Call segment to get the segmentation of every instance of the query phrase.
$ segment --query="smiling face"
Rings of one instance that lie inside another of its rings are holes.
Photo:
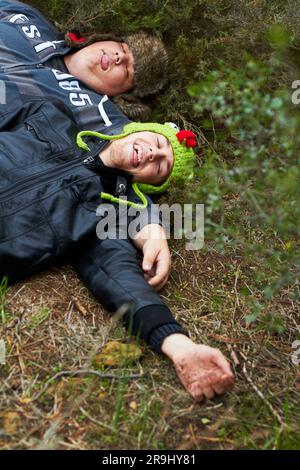
[[[111,41],[96,42],[64,57],[65,64],[70,74],[81,80],[91,88],[99,93],[111,96],[115,96],[130,90],[134,87],[134,62],[133,55],[126,43]]]
[[[142,132],[136,132],[129,135],[118,140],[111,141],[107,147],[101,152],[100,156],[104,164],[108,166],[129,172],[133,175],[133,181],[160,186],[169,176],[173,166],[174,160],[173,149],[167,138],[157,133],[144,131]]]

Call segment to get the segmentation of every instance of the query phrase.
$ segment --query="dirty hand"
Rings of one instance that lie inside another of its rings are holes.
[[[221,352],[217,349],[201,344],[196,344],[186,336],[181,334],[174,334],[165,338],[162,344],[162,350],[173,362],[179,379],[187,391],[197,402],[202,402],[205,398],[212,399],[217,394],[222,394],[233,387],[233,376],[230,365]]]
[[[167,282],[171,267],[171,262],[170,253],[164,229],[159,224],[149,224],[142,229],[137,235],[133,242],[137,247],[143,251],[143,255],[142,270],[143,268],[145,278],[149,284],[157,290],[160,290]]]

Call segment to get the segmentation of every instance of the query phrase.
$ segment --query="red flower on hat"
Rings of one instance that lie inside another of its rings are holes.
[[[86,41],[86,38],[78,36],[75,32],[74,32],[71,31],[67,33],[67,35],[72,42],[78,43],[82,43]]]
[[[185,139],[185,145],[188,147],[192,147],[192,148],[196,146],[196,136],[192,131],[186,130],[180,130],[176,135],[181,145]]]

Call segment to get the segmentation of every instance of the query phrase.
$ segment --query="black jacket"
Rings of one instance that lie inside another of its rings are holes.
[[[163,338],[172,332],[184,332],[154,289],[147,284],[137,259],[137,251],[129,239],[109,238],[101,240],[96,236],[95,230],[101,216],[96,217],[96,209],[102,201],[99,195],[103,191],[118,195],[120,186],[125,184],[125,196],[139,203],[130,185],[130,177],[127,173],[93,164],[105,142],[89,139],[90,152],[85,152],[74,144],[78,129],[67,108],[59,101],[32,100],[2,116],[0,130],[0,276],[7,275],[11,283],[55,264],[67,256],[81,277],[88,285],[94,294],[111,313],[125,304],[129,307],[123,321],[128,328],[132,314],[132,334],[139,334],[158,352]],[[158,223],[160,219],[152,220],[147,209],[142,212],[140,228],[150,222]],[[55,128],[50,124],[55,122]]]
[[[80,129],[91,129],[110,134],[119,133],[128,120],[106,97],[98,94],[86,87],[84,83],[65,73],[47,66],[52,57],[61,58],[70,51],[55,27],[31,6],[12,0],[0,0],[0,276],[7,274],[11,283],[55,264],[67,256],[73,263],[77,271],[96,296],[111,313],[124,304],[128,304],[128,313],[124,318],[127,328],[129,324],[130,311],[133,315],[133,333],[141,332],[141,336],[158,352],[163,338],[174,331],[183,332],[159,296],[145,281],[137,260],[137,251],[128,238],[99,240],[96,235],[97,218],[95,212],[99,203],[107,203],[98,197],[102,190],[119,196],[121,186],[125,184],[128,198],[135,200],[130,184],[130,176],[119,171],[112,171],[103,166],[94,164],[104,142],[89,140],[90,152],[86,153],[75,145],[75,136]],[[150,215],[148,210],[141,214],[141,227],[147,223],[159,223],[158,215]]]
[[[80,80],[69,74],[64,66],[63,57],[73,50],[66,44],[61,33],[39,12],[29,5],[13,0],[0,0],[0,113],[8,107],[11,109],[25,103],[33,97],[58,99],[66,105],[71,112],[80,130],[99,130],[99,121],[104,122],[107,129],[115,125],[120,116],[119,110],[115,107],[111,106],[107,96],[97,93]],[[55,58],[55,68],[52,66]],[[124,124],[125,115],[122,119]],[[57,70],[60,63],[61,67]]]

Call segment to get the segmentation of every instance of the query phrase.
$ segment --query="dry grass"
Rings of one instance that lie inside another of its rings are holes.
[[[69,266],[53,269],[10,287],[6,293],[2,313],[0,297],[0,449],[189,449],[300,448],[300,369],[291,360],[292,342],[299,338],[300,322],[300,305],[284,292],[268,305],[269,318],[247,327],[245,319],[249,312],[243,292],[251,287],[257,266],[246,262],[242,253],[232,251],[221,257],[214,250],[186,252],[181,242],[172,243],[173,269],[169,284],[162,293],[176,317],[191,333],[194,340],[220,348],[232,362],[236,383],[233,391],[221,398],[198,406],[183,390],[169,361],[164,356],[160,357],[143,344],[143,356],[135,365],[127,368],[106,370],[105,373],[142,376],[134,379],[103,378],[87,373],[78,377],[59,373],[93,369],[90,358],[111,339],[127,341],[125,330],[111,322],[101,307],[82,284]],[[154,117],[163,121],[174,120],[195,130],[201,144],[215,147],[218,143],[218,129],[214,129],[209,143],[198,127],[198,115],[191,114],[191,100],[185,92],[187,83],[194,83],[215,67],[219,58],[236,67],[245,61],[245,51],[263,59],[270,54],[270,48],[262,39],[267,25],[281,20],[289,26],[299,42],[299,25],[293,0],[283,2],[249,1],[244,6],[234,0],[230,2],[203,2],[203,8],[199,9],[196,2],[191,2],[191,10],[176,7],[167,15],[170,2],[155,2],[157,15],[152,14],[152,2],[137,2],[137,8],[129,8],[132,2],[105,2],[111,15],[108,25],[122,27],[125,32],[140,29],[141,10],[149,20],[148,29],[161,33],[169,45],[172,76],[170,85],[155,102],[159,108]],[[84,16],[78,15],[79,7],[90,16],[92,10],[82,1],[28,1],[61,22]],[[274,317],[283,326],[281,334],[271,334],[268,325]],[[130,14],[114,14],[124,7],[134,14],[134,26]],[[192,23],[187,14],[195,8],[198,12]],[[230,159],[231,149],[228,145],[224,150]],[[262,293],[258,285],[254,294],[259,297]],[[291,86],[288,74],[283,81]],[[173,202],[179,202],[177,192]],[[99,2],[87,2],[92,6]]]
[[[248,312],[241,290],[250,284],[255,266],[245,265],[242,256],[234,252],[223,257],[213,252],[184,251],[183,243],[178,242],[173,245],[173,269],[170,282],[162,294],[176,316],[189,330],[196,341],[208,343],[221,349],[231,360],[235,371],[236,385],[232,392],[221,398],[198,406],[183,390],[170,363],[142,344],[143,355],[139,362],[130,368],[106,371],[111,373],[128,376],[139,374],[141,378],[105,379],[89,374],[74,377],[58,375],[62,371],[75,371],[81,369],[92,369],[90,357],[110,339],[126,340],[126,333],[121,327],[112,323],[99,305],[68,266],[54,269],[13,286],[7,291],[5,305],[6,322],[1,325],[1,334],[6,346],[6,364],[1,366],[1,396],[0,447],[4,449],[226,449],[239,448],[297,448],[299,444],[299,410],[300,370],[291,362],[292,344],[299,334],[299,305],[282,297],[273,302],[271,309],[283,318],[284,333],[271,336],[259,323],[248,328],[244,319]]]

